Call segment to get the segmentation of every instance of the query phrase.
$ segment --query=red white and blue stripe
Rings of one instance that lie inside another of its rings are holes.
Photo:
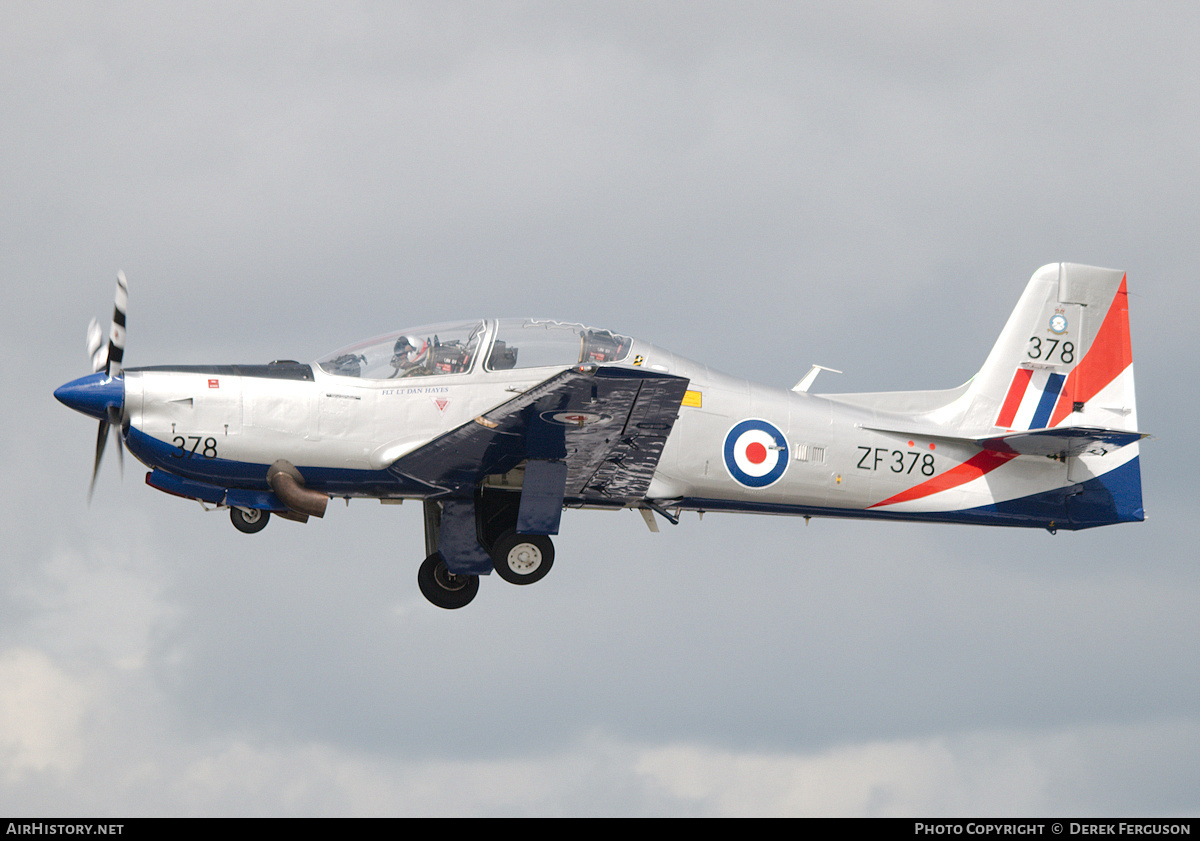
[[[1067,375],[1029,368],[1019,368],[1013,378],[995,425],[1007,429],[1040,429],[1048,427],[1053,411],[1060,398]]]

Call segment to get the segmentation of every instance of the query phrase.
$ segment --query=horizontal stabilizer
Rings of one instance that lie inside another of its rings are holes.
[[[1102,455],[1138,441],[1147,436],[1141,432],[1100,428],[1078,427],[1060,427],[1018,432],[975,440],[977,445],[987,450],[1016,453],[1020,455],[1038,455],[1056,457],[1078,456],[1087,453]]]
[[[931,426],[912,425],[904,427],[862,427],[868,430],[907,437],[919,437],[935,441],[968,444],[990,451],[1020,455],[1037,455],[1051,457],[1079,456],[1088,452],[1101,456],[1149,436],[1141,432],[1094,427],[1061,427],[1022,431],[982,437],[957,436]]]

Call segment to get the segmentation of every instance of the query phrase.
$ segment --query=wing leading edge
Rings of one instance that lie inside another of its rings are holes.
[[[548,472],[555,477],[563,475],[562,496],[586,502],[622,506],[644,498],[689,383],[687,378],[636,368],[582,366],[564,370],[508,401],[395,461],[387,470],[398,476],[443,491],[448,497],[471,494],[485,476],[506,473],[528,461],[566,465]],[[539,483],[544,483],[547,471],[539,468]]]

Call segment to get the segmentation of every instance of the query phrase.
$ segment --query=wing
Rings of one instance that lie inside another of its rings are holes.
[[[485,475],[504,474],[526,462],[537,465],[538,484],[560,503],[564,497],[586,502],[624,506],[644,497],[690,381],[685,378],[637,368],[581,366],[562,371],[503,404],[398,459],[387,469],[396,475],[452,496],[471,494]],[[527,474],[525,493],[533,492]]]

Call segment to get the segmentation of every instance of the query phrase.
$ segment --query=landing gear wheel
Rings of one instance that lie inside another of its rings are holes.
[[[270,516],[270,512],[264,510],[230,507],[230,513],[231,521],[238,530],[247,534],[257,533],[267,526]]]
[[[530,584],[540,580],[548,573],[553,563],[554,555],[553,543],[547,535],[521,535],[510,529],[502,534],[492,547],[491,554],[496,572],[501,578],[510,583],[521,585]]]
[[[453,573],[449,571],[440,553],[435,552],[422,563],[418,572],[418,585],[423,595],[434,605],[444,609],[457,609],[469,604],[478,592],[479,580],[477,575]]]

